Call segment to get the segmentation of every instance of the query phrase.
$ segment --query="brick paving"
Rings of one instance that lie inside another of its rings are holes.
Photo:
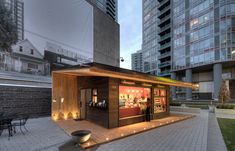
[[[138,134],[105,144],[98,146],[98,147],[89,149],[89,150],[104,151],[160,151],[207,151],[216,150],[222,143],[218,143],[213,145],[211,143],[213,142],[209,136],[217,137],[217,134],[221,135],[217,125],[215,124],[216,120],[208,114],[208,111],[200,111],[202,112],[195,117],[184,121],[154,129],[143,133]],[[64,151],[68,150],[73,151],[83,150],[82,149],[73,145],[69,136],[48,118],[41,118],[37,119],[33,119],[29,120],[27,126],[30,132],[27,132],[24,136],[18,131],[15,136],[8,141],[6,130],[3,135],[4,136],[0,136],[0,151],[58,151],[56,150]],[[214,131],[214,136],[208,129],[208,125],[213,127]],[[222,138],[218,137],[216,141],[223,142]],[[224,149],[220,151],[225,151],[226,149],[222,148]],[[211,148],[207,148],[210,146]]]
[[[173,123],[188,119],[188,118],[192,118],[192,115],[176,114],[171,114],[167,117],[159,119],[151,120],[151,122],[143,122],[129,125],[116,128],[108,129],[93,123],[85,120],[81,121],[68,120],[64,121],[59,121],[55,123],[57,124],[70,135],[73,131],[86,129],[91,131],[91,139],[87,142],[81,145],[83,149],[84,148],[88,148],[105,143],[129,136],[134,135],[138,133],[142,133],[142,132],[161,127],[169,124],[173,124]]]
[[[163,151],[207,151],[207,136],[208,114],[205,112],[203,112],[194,118],[190,119],[174,124],[166,126],[156,129],[140,134],[126,138],[100,146],[96,151],[110,151],[110,149],[113,151],[127,151],[131,149],[133,151],[152,151],[156,150]]]
[[[8,141],[8,134],[6,130],[3,133],[1,137],[0,135],[0,151],[32,151],[41,150],[53,147],[54,146],[59,146],[69,139],[71,138],[66,134],[50,120],[49,116],[48,118],[45,118],[31,119],[27,122],[26,126],[29,131],[30,132],[25,132],[25,135],[22,134],[19,129],[17,129],[17,133],[12,137]]]

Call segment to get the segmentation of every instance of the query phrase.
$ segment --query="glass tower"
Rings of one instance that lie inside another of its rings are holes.
[[[13,19],[16,25],[17,29],[18,42],[19,41],[20,41],[24,39],[24,4],[22,0],[5,0],[4,3],[5,1],[5,6],[11,11]]]
[[[143,60],[143,64],[144,72],[156,75],[168,77],[170,76],[171,62],[171,11],[170,7],[171,1],[169,0],[143,0],[143,5],[142,3],[143,9],[143,40],[142,44]]]
[[[199,84],[199,90],[193,91],[189,89],[184,90],[176,89],[172,97],[185,98],[189,100],[196,99],[213,99],[218,100],[218,95],[221,83],[223,79],[228,81],[228,86],[230,83],[230,88],[234,86],[232,78],[235,78],[235,74],[233,73],[234,67],[232,64],[235,58],[235,17],[233,16],[235,13],[235,2],[228,0],[174,0],[172,6],[172,46],[173,50],[172,57],[172,77],[181,80],[189,82],[194,82]]]
[[[93,3],[104,12],[114,20],[117,21],[118,19],[118,0],[87,0]]]

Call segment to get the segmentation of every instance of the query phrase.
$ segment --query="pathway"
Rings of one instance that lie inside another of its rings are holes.
[[[195,117],[184,121],[154,129],[143,133],[138,134],[105,144],[101,145],[96,148],[92,148],[91,150],[102,151],[144,151],[211,151],[226,151],[219,128],[214,115],[208,114],[208,111],[200,111],[202,112]],[[27,132],[24,136],[19,132],[9,141],[8,141],[6,132],[4,132],[4,136],[0,136],[0,151],[18,151],[20,150],[25,151],[64,151],[68,150],[72,151],[76,151],[83,150],[74,146],[72,142],[66,142],[72,139],[66,134],[58,127],[48,118],[30,119],[27,125],[30,132]],[[210,127],[208,132],[208,126]]]

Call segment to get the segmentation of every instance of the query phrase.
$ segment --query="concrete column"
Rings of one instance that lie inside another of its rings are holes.
[[[172,100],[176,100],[176,87],[172,86],[171,89],[171,96],[172,94],[171,98],[172,96]],[[171,79],[176,80],[176,74],[177,73],[173,72],[171,74]]]
[[[186,72],[186,82],[192,82],[192,69],[187,69]],[[190,88],[186,88],[186,100],[192,100],[192,89]]]
[[[219,93],[221,85],[222,77],[222,65],[220,64],[214,64],[213,67],[213,71],[214,87],[214,100],[218,101],[219,99]]]

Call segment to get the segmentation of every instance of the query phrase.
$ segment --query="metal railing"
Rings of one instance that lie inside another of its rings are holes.
[[[166,52],[162,54],[159,55],[158,58],[159,59],[167,57],[171,55],[171,52],[169,51],[167,52]]]

